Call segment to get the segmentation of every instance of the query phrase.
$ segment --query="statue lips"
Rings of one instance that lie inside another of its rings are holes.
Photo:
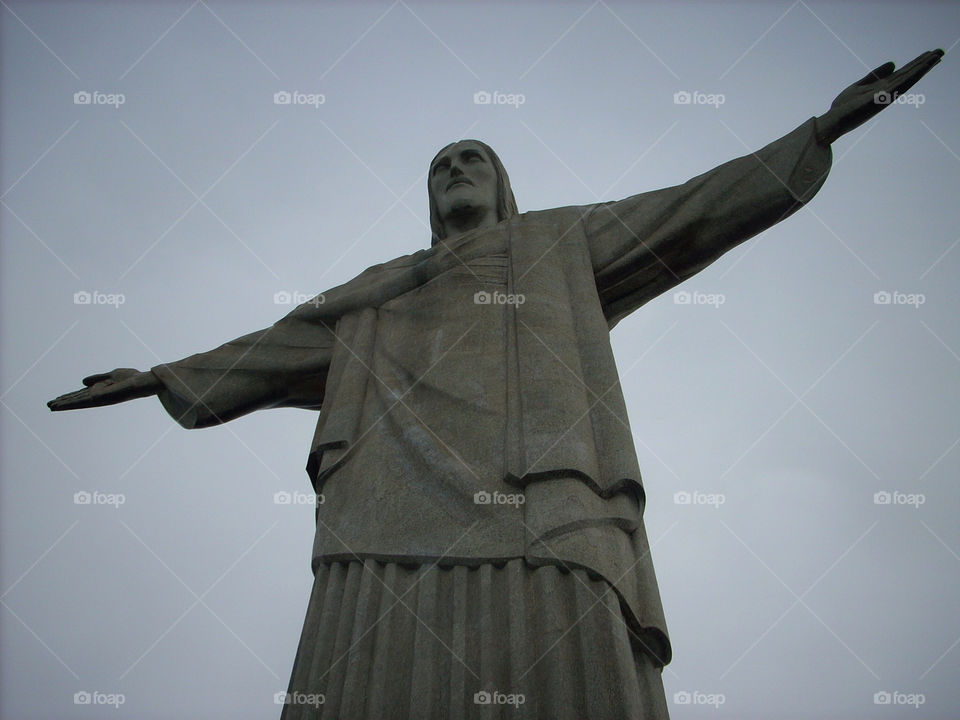
[[[474,185],[474,183],[465,177],[459,177],[450,181],[447,186],[446,190],[448,191],[452,189],[455,185],[460,184],[465,184]]]

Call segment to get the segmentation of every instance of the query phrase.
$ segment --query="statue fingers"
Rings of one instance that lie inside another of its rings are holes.
[[[89,387],[98,383],[111,379],[112,371],[107,373],[102,373],[96,374],[83,378],[82,382],[85,386]]]
[[[890,75],[893,71],[895,67],[895,62],[889,61],[876,68],[868,73],[854,84],[858,86],[869,85]]]
[[[80,390],[64,394],[46,403],[50,409],[55,411],[62,410],[76,409],[87,406],[82,404],[92,398],[89,389],[82,389]]]
[[[888,98],[887,102],[889,102],[905,93],[919,81],[938,61],[934,61],[926,65],[919,66],[914,68],[908,73],[896,77],[895,81],[890,82],[886,87],[883,92]],[[882,93],[874,93],[875,97]]]
[[[94,374],[83,379],[83,384],[88,387],[99,383],[108,382],[112,383],[119,382],[139,374],[139,371],[133,368],[117,368],[109,372]]]
[[[933,50],[922,54],[902,67],[898,71],[887,77],[885,83],[891,91],[901,91],[911,86],[930,70],[933,66],[940,62],[943,55],[943,50]]]

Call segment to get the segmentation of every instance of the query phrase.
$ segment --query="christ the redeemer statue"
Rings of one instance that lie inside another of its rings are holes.
[[[942,50],[924,53],[898,71],[888,62],[842,92],[828,111],[754,153],[732,160],[681,185],[604,203],[519,213],[506,172],[491,148],[472,139],[444,147],[429,165],[431,247],[380,265],[298,307],[271,327],[147,372],[124,368],[84,379],[85,388],[50,401],[51,410],[89,408],[154,395],[182,427],[203,429],[267,407],[297,407],[320,411],[307,469],[315,490],[321,494],[312,562],[315,578],[282,718],[452,719],[483,717],[613,720],[668,717],[661,674],[672,653],[643,522],[645,496],[608,333],[623,317],[711,264],[727,251],[792,214],[819,190],[831,166],[831,142],[885,108],[882,100],[908,89],[941,60]]]

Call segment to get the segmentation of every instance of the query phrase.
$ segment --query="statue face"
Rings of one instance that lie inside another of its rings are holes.
[[[497,176],[493,165],[483,148],[471,141],[464,141],[448,147],[433,163],[430,169],[430,187],[441,220],[458,213],[480,215],[489,210],[496,214]]]

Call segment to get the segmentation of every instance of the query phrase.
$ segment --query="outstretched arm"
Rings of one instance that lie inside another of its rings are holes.
[[[185,428],[199,428],[219,424],[256,410],[277,407],[320,408],[325,392],[335,344],[343,342],[335,335],[341,319],[364,308],[370,309],[417,287],[461,260],[453,257],[438,257],[434,251],[425,250],[371,267],[353,279],[300,305],[272,326],[236,339],[210,351],[194,355],[174,363],[161,364],[146,372],[126,368],[88,377],[84,380],[85,388],[59,397],[47,404],[53,410],[69,410],[114,404],[141,397],[156,395],[170,415]]]
[[[208,352],[197,354],[176,362],[159,365],[146,372],[126,368],[87,377],[83,381],[85,388],[59,397],[47,403],[51,410],[58,411],[110,405],[157,394],[166,411],[185,428],[201,428],[223,423],[256,410],[277,407],[297,407],[319,409],[323,398],[334,343],[333,322],[304,322],[296,311],[271,327],[236,339]]]
[[[699,272],[731,249],[792,214],[810,200],[823,184],[833,160],[829,143],[886,107],[881,100],[910,87],[941,59],[942,50],[925,53],[894,74],[892,62],[885,64],[842,92],[823,116],[811,118],[787,135],[757,151],[724,164],[681,185],[594,206],[583,220],[602,307],[611,326],[640,306]]]
[[[731,249],[794,213],[820,189],[833,162],[830,145],[817,140],[817,124],[813,117],[792,132],[757,151],[728,162],[681,185],[636,195],[619,201],[595,206],[583,220],[599,298],[610,326],[649,301],[701,271]]]

